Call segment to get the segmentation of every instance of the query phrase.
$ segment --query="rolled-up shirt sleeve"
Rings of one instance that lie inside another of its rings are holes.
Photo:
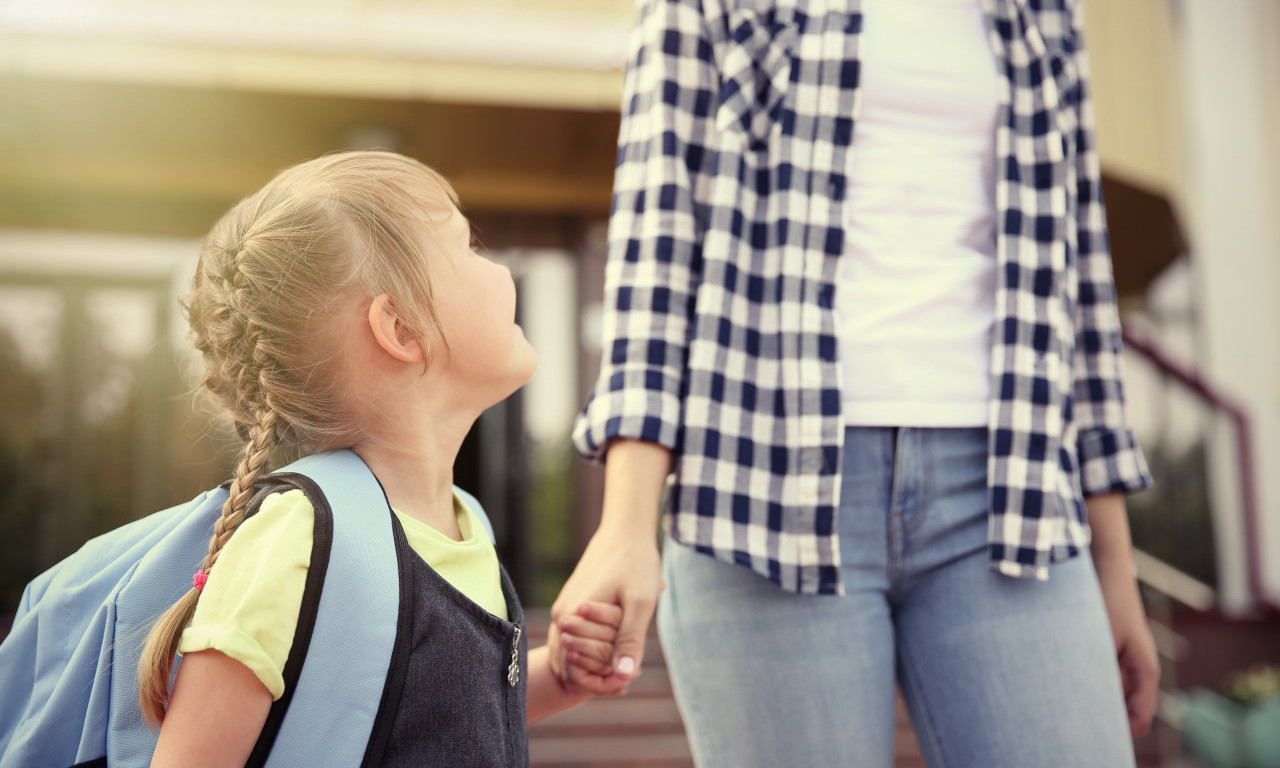
[[[688,341],[700,265],[705,218],[695,186],[705,179],[714,154],[711,142],[720,81],[700,4],[686,0],[644,0],[638,7],[627,70],[606,265],[601,366],[599,377],[574,429],[575,447],[587,459],[601,460],[610,440],[617,437],[635,438],[677,449]]]
[[[292,643],[300,611],[313,540],[314,510],[301,490],[292,490],[265,497],[257,513],[243,522],[222,549],[203,589],[194,616],[180,639],[179,654],[215,649],[244,664],[256,675],[276,700],[284,693],[283,671]]]
[[[1077,445],[1082,491],[1085,497],[1108,492],[1135,492],[1153,483],[1145,461],[1125,418],[1121,329],[1102,197],[1100,161],[1097,150],[1088,58],[1083,37],[1083,4],[1077,2],[1071,12],[1075,46],[1074,61],[1078,77],[1078,120],[1075,141],[1078,265],[1079,275],[1078,298],[1075,310],[1074,417],[1079,426]]]

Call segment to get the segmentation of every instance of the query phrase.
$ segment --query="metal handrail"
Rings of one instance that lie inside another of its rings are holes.
[[[1260,514],[1257,502],[1254,456],[1249,418],[1238,404],[1202,378],[1196,371],[1187,368],[1168,357],[1150,340],[1125,325],[1122,329],[1123,342],[1127,348],[1143,356],[1162,373],[1174,379],[1197,395],[1206,403],[1232,420],[1236,435],[1240,493],[1247,552],[1246,563],[1249,584],[1255,600],[1262,609],[1273,614],[1280,613],[1280,603],[1269,596],[1262,579],[1261,566],[1263,555],[1258,534]]]
[[[1216,605],[1216,593],[1213,588],[1142,550],[1134,548],[1133,555],[1137,579],[1144,586],[1155,592],[1156,596],[1148,604],[1148,622],[1159,656],[1169,663],[1162,663],[1163,672],[1157,702],[1156,717],[1177,731],[1181,731],[1185,717],[1185,706],[1178,694],[1176,663],[1186,658],[1191,650],[1191,642],[1173,629],[1171,603],[1175,601],[1201,612],[1210,610]],[[1167,754],[1176,754],[1179,749],[1175,735],[1168,733],[1161,737],[1163,751]]]
[[[1197,611],[1209,611],[1216,605],[1216,594],[1213,588],[1157,558],[1141,550],[1134,548],[1133,555],[1138,579],[1142,583]]]

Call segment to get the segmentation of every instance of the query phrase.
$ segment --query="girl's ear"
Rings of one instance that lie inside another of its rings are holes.
[[[374,298],[369,309],[368,319],[373,334],[379,345],[392,357],[403,362],[415,363],[424,361],[424,353],[419,344],[401,321],[388,294],[383,294]]]

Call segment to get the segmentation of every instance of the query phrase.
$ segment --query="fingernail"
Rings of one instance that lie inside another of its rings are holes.
[[[615,664],[615,671],[619,674],[629,676],[635,674],[636,668],[636,662],[634,658],[628,656],[624,656],[619,658]]]

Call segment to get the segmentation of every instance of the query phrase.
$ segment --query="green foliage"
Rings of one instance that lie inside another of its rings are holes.
[[[531,562],[531,590],[525,601],[532,605],[551,606],[576,563],[575,530],[575,494],[573,472],[574,453],[567,437],[563,442],[536,453],[531,460],[531,490],[528,500],[528,543]]]
[[[40,417],[44,387],[39,375],[24,365],[9,334],[0,330],[0,401],[6,405],[0,411],[0,530],[3,534],[0,538],[0,614],[12,613],[20,598],[24,586],[37,571],[36,548],[32,546],[39,531],[37,515],[42,507],[45,444],[42,440]]]
[[[234,459],[234,445],[202,415],[192,411],[189,397],[183,396],[174,361],[162,339],[142,359],[113,355],[104,328],[81,328],[73,352],[58,350],[49,369],[34,369],[23,360],[10,333],[0,327],[0,428],[0,595],[0,616],[14,613],[26,583],[92,537],[150,513],[185,500],[227,478]],[[115,387],[105,404],[87,405],[107,387]],[[79,354],[78,360],[67,361],[66,354]]]

